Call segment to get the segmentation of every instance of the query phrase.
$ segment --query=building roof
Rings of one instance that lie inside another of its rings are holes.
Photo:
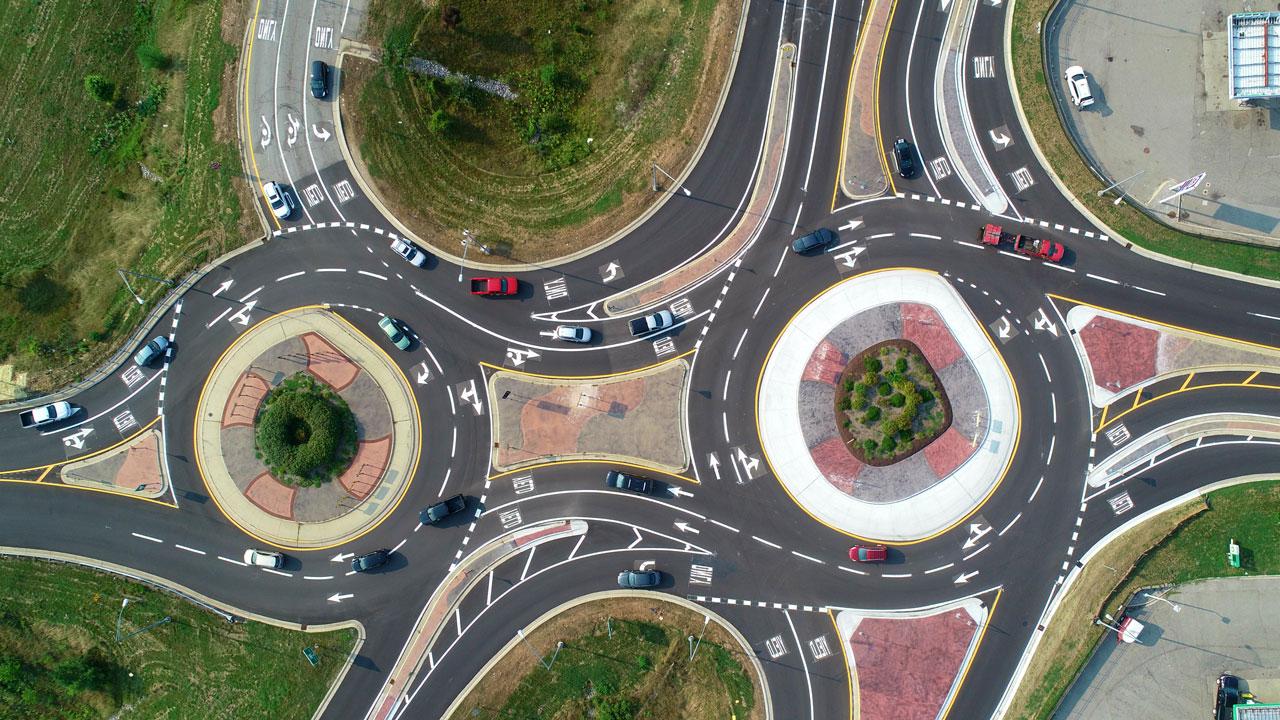
[[[1233,13],[1228,19],[1228,57],[1231,98],[1237,99],[1280,97],[1280,12]]]
[[[1233,707],[1233,716],[1234,720],[1280,720],[1280,704],[1258,704],[1250,705],[1238,704]]]

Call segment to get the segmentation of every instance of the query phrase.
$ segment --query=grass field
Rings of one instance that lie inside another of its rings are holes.
[[[344,122],[353,148],[393,213],[422,237],[453,253],[460,252],[461,229],[468,228],[499,256],[527,262],[551,258],[608,238],[658,197],[650,190],[652,161],[675,175],[688,163],[710,120],[726,77],[737,30],[739,3],[710,0],[528,0],[516,4],[471,0],[424,4],[415,0],[373,0],[367,32],[370,42],[383,48],[381,65],[358,61],[344,65]],[[453,71],[504,82],[518,97],[507,100],[458,82],[431,78],[403,69],[411,56],[434,61]],[[460,20],[452,30],[442,22],[442,7],[457,6]]]
[[[1037,651],[1006,717],[1047,720],[1086,663],[1095,645],[1110,632],[1090,623],[1105,612],[1117,617],[1123,604],[1139,589],[1206,578],[1280,573],[1280,524],[1275,521],[1280,502],[1280,482],[1269,481],[1235,486],[1210,493],[1203,501],[1196,501],[1152,519],[1119,538],[1091,560],[1065,598]],[[1242,568],[1233,570],[1226,562],[1227,543],[1233,537],[1242,547]]]
[[[687,636],[702,634],[703,615],[659,600],[626,598],[595,602],[573,608],[528,634],[530,644],[549,660],[557,641],[564,642],[549,671],[532,659],[527,648],[515,648],[472,690],[451,716],[452,720],[515,718],[543,720],[593,717],[597,720],[630,720],[634,718],[717,720],[760,718],[760,696],[738,644],[712,624],[690,663]]]
[[[0,715],[1,720],[37,720],[105,718],[225,718],[274,720],[311,718],[357,639],[355,629],[309,634],[252,622],[230,625],[220,617],[163,592],[80,567],[8,557],[0,561]],[[306,646],[315,646],[320,662],[313,668],[301,653]],[[173,620],[133,636],[129,635],[167,616]],[[132,598],[121,616],[122,599]],[[123,642],[116,642],[117,617],[120,631]]]
[[[233,98],[234,78],[228,67],[234,61],[239,37],[240,27],[223,28],[222,4],[216,0],[3,0],[0,4],[0,37],[8,50],[0,55],[0,182],[0,358],[31,372],[36,389],[67,381],[105,357],[148,309],[133,302],[116,271],[120,268],[169,279],[249,239],[252,229],[233,184],[239,164],[232,124],[216,127],[220,97]],[[135,290],[152,301],[166,289],[155,282],[131,278]]]
[[[1188,261],[1261,278],[1280,279],[1280,252],[1270,249],[1199,237],[1180,232],[1155,221],[1127,204],[1113,205],[1111,197],[1099,198],[1096,194],[1103,186],[1085,164],[1061,125],[1043,71],[1040,30],[1047,13],[1058,0],[1017,0],[1014,10],[1011,44],[1014,70],[1022,105],[1033,135],[1051,166],[1075,197],[1096,216],[1127,239],[1144,248]]]

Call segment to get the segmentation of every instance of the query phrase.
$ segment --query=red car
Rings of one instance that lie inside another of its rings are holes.
[[[515,295],[519,289],[519,283],[517,278],[513,276],[505,277],[478,277],[470,279],[470,291],[472,295],[491,296],[502,296]]]
[[[855,545],[850,548],[849,553],[849,559],[856,562],[884,562],[887,558],[887,547],[883,545]]]
[[[1054,241],[1032,237],[1027,235],[1004,232],[1000,226],[992,224],[986,224],[979,238],[983,244],[995,247],[1003,243],[1011,245],[1016,252],[1051,262],[1061,262],[1065,255],[1065,247],[1060,243]]]

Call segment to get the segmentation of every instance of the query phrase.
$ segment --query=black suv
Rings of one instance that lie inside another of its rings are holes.
[[[1216,720],[1231,720],[1233,715],[1232,708],[1240,702],[1239,677],[1228,674],[1223,674],[1217,680],[1217,693],[1215,715]]]
[[[442,501],[431,505],[420,512],[420,520],[424,525],[429,524],[433,525],[456,513],[460,512],[466,508],[466,500],[463,495],[459,494]]]
[[[894,141],[893,151],[898,167],[899,174],[904,178],[910,178],[914,176],[916,171],[913,146],[903,138],[899,138]]]
[[[390,555],[390,551],[386,549],[379,549],[368,553],[353,557],[351,561],[352,570],[356,572],[367,572],[380,567],[386,564]]]
[[[654,481],[646,477],[631,475],[617,471],[608,471],[605,480],[605,486],[613,488],[632,491],[643,494],[651,494],[655,488]]]
[[[328,72],[327,65],[322,61],[316,60],[311,63],[310,84],[310,88],[314,98],[319,99],[323,99],[327,94],[327,80]]]

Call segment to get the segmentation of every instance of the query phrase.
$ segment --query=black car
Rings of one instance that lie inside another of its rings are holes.
[[[316,60],[311,63],[310,84],[311,92],[316,99],[323,99],[327,94],[327,78],[328,74],[327,65],[322,61]]]
[[[832,230],[825,228],[821,228],[808,234],[796,239],[792,244],[792,249],[795,253],[804,254],[817,250],[824,249],[834,243],[838,238],[837,234]]]
[[[649,478],[628,474],[618,471],[609,471],[605,478],[605,485],[608,487],[636,492],[644,494],[651,494],[655,486],[654,481]]]
[[[424,524],[435,524],[456,513],[460,512],[466,508],[466,500],[463,495],[459,494],[427,507],[420,512],[420,521]]]
[[[1240,700],[1239,677],[1228,674],[1223,674],[1217,680],[1217,693],[1215,713],[1216,720],[1230,720],[1233,714],[1232,709]]]
[[[898,166],[899,174],[904,178],[910,178],[914,176],[916,171],[913,146],[903,138],[899,138],[894,141],[893,152]]]
[[[386,549],[379,549],[371,552],[353,557],[351,562],[352,570],[356,572],[368,572],[384,565],[388,562],[391,552]]]

